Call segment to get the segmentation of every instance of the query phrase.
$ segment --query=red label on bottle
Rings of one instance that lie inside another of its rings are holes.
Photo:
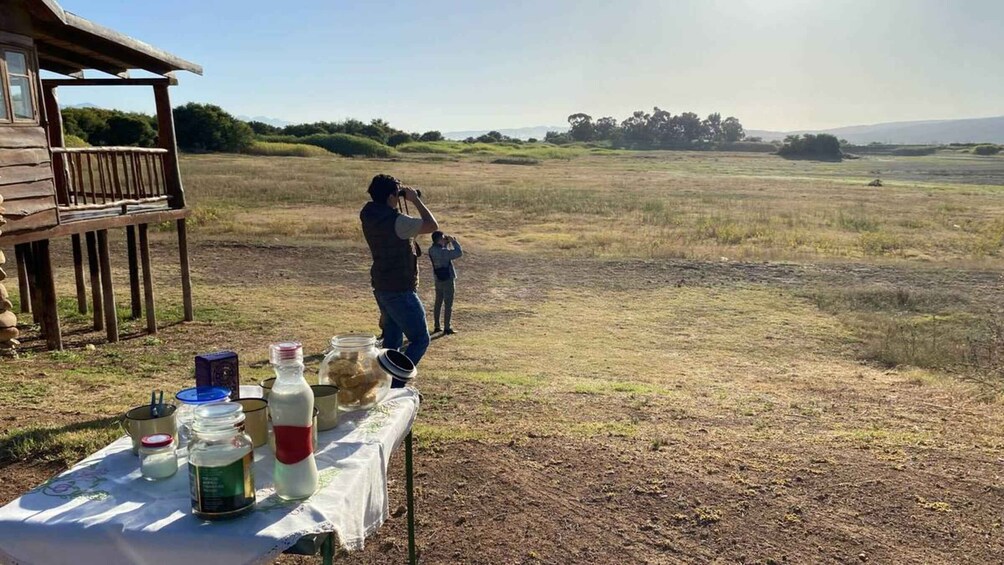
[[[305,459],[313,453],[312,427],[286,426],[274,426],[273,430],[275,438],[276,450],[275,455],[277,460],[283,464],[292,465]]]

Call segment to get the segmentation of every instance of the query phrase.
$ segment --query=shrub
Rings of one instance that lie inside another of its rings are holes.
[[[299,143],[280,143],[274,142],[254,141],[252,145],[245,150],[245,153],[253,155],[276,156],[312,157],[327,156],[331,155],[328,151],[321,147]]]
[[[142,147],[152,147],[156,139],[156,133],[148,118],[142,116],[123,114],[111,116],[107,121],[108,129],[104,142],[112,146],[123,146],[136,145]]]
[[[798,158],[820,160],[832,160],[839,161],[842,157],[840,142],[835,136],[828,134],[804,134],[800,135],[791,135],[786,138],[782,147],[777,150],[777,154],[789,158]]]
[[[81,138],[75,135],[69,134],[64,136],[64,146],[68,148],[73,148],[90,147],[90,144]]]
[[[402,132],[398,132],[400,133],[395,133],[389,136],[387,143],[390,147],[396,147],[405,143],[414,141],[413,135]]]
[[[254,133],[248,124],[235,118],[218,106],[193,102],[173,109],[178,147],[186,151],[239,152],[249,148],[254,140]]]
[[[531,157],[519,156],[513,156],[511,157],[505,157],[496,159],[492,161],[493,164],[514,165],[536,165],[540,163],[540,161]]]
[[[330,152],[345,156],[384,157],[388,157],[393,154],[393,150],[387,146],[371,139],[347,134],[316,134],[300,138],[298,142],[321,147]]]
[[[420,136],[419,141],[426,142],[435,142],[444,140],[443,136],[440,131],[432,130],[424,133]]]
[[[280,134],[267,134],[263,135],[257,135],[256,138],[258,141],[278,143],[296,143],[300,142],[301,138],[292,135]]]
[[[997,145],[989,144],[983,144],[975,146],[972,150],[973,154],[985,156],[993,155],[997,154],[1001,151],[1001,147]]]

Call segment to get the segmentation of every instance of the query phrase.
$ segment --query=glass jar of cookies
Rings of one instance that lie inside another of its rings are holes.
[[[390,388],[391,382],[386,373],[378,368],[375,361],[379,351],[376,347],[376,337],[369,334],[346,334],[336,336],[331,339],[332,350],[326,355],[320,365],[318,383],[334,385],[339,388],[338,397],[339,409],[347,411],[367,409],[383,400]]]

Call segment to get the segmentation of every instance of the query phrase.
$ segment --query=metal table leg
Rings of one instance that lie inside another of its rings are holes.
[[[322,545],[322,559],[323,565],[333,565],[334,554],[333,543],[334,534],[328,534]]]
[[[417,560],[415,538],[415,526],[414,505],[413,482],[412,445],[412,434],[410,430],[405,439],[405,458],[406,482],[408,533],[408,539],[409,561],[410,565],[417,565]]]

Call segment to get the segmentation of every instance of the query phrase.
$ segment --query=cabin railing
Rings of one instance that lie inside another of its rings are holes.
[[[52,148],[58,206],[65,208],[71,208],[75,210],[98,210],[121,207],[124,214],[130,205],[145,205],[168,202],[170,198],[165,173],[165,161],[169,150],[158,148],[115,147],[87,147],[83,148]]]

